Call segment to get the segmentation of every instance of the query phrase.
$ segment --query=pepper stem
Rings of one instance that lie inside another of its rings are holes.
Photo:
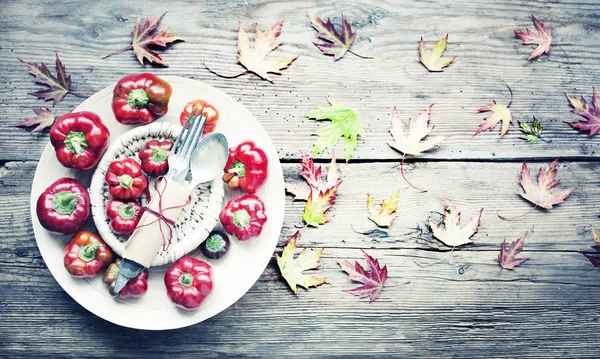
[[[130,176],[126,174],[119,176],[118,178],[120,186],[126,189],[132,186],[133,182],[133,178]]]
[[[232,167],[231,172],[235,173],[238,177],[243,177],[246,173],[246,168],[243,162],[239,161],[235,161],[232,165]]]
[[[154,162],[161,163],[165,161],[167,157],[167,151],[162,148],[156,148],[152,153],[152,158]]]
[[[96,242],[94,243],[88,244],[82,247],[81,248],[79,254],[79,258],[85,261],[85,262],[89,262],[95,259],[97,250],[101,246],[100,243]]]
[[[119,216],[125,219],[130,219],[136,216],[136,211],[135,209],[132,205],[128,204],[123,204],[118,207]]]
[[[68,149],[73,153],[80,154],[88,145],[84,133],[82,132],[70,131],[63,142]]]
[[[63,191],[58,193],[54,195],[53,202],[53,209],[60,214],[65,215],[70,215],[74,210],[78,202],[79,193],[67,191]]]
[[[145,107],[148,103],[149,99],[146,93],[143,89],[134,89],[129,93],[128,97],[127,102],[130,106],[135,108],[137,109]]]
[[[193,282],[193,278],[192,274],[188,273],[183,273],[179,278],[179,283],[183,286],[190,286]]]
[[[249,225],[251,218],[250,214],[244,209],[242,209],[235,212],[234,212],[233,216],[233,220],[235,225],[240,228],[245,228]]]

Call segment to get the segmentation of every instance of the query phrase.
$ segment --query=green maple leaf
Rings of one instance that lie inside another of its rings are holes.
[[[317,131],[315,135],[320,136],[315,143],[312,153],[313,157],[328,149],[332,152],[340,137],[345,137],[345,144],[344,148],[346,161],[348,162],[352,156],[357,145],[357,136],[366,137],[362,124],[355,112],[342,102],[327,99],[331,107],[320,107],[309,112],[305,117],[317,120],[331,120],[330,125]]]
[[[523,121],[519,121],[519,125],[522,131],[525,135],[521,136],[520,138],[530,143],[536,142],[541,136],[543,129],[541,125],[538,120],[534,118],[532,125]]]
[[[303,274],[303,270],[318,269],[321,265],[318,263],[321,258],[324,248],[318,249],[313,249],[303,248],[299,255],[294,260],[294,256],[297,246],[298,231],[290,239],[283,251],[281,255],[275,254],[278,266],[282,275],[294,293],[297,294],[297,285],[309,289],[309,287],[316,287],[328,282],[315,276]]]

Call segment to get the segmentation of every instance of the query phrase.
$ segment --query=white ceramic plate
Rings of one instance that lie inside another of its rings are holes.
[[[179,77],[161,76],[171,84],[173,91],[168,112],[160,121],[179,123],[179,116],[184,106],[188,101],[201,98],[214,105],[221,112],[216,131],[225,134],[231,147],[249,138],[265,151],[269,159],[269,176],[267,182],[256,194],[264,201],[268,219],[260,236],[245,242],[232,238],[229,252],[219,260],[210,260],[203,257],[200,251],[194,251],[190,255],[208,262],[213,268],[213,291],[205,300],[197,311],[190,312],[175,307],[168,299],[163,281],[164,274],[169,266],[154,267],[150,268],[149,289],[145,296],[139,299],[113,299],[99,277],[92,279],[76,279],[71,277],[63,266],[63,251],[71,236],[52,235],[41,226],[36,216],[35,205],[38,197],[52,182],[62,177],[76,178],[88,187],[94,170],[83,173],[65,168],[56,160],[53,147],[48,143],[40,159],[33,182],[31,198],[31,210],[33,227],[38,247],[47,266],[57,281],[68,294],[80,304],[94,314],[116,324],[128,327],[151,330],[173,329],[193,325],[217,314],[230,306],[246,293],[257,280],[269,262],[278,241],[283,222],[285,201],[283,176],[277,153],[268,136],[258,121],[245,107],[223,92],[198,81]],[[111,107],[113,85],[87,99],[73,111],[90,111],[98,114],[111,132],[111,142],[133,126],[120,125],[115,119]],[[224,203],[233,198],[241,196],[242,192],[226,190]],[[85,228],[95,231],[91,216]]]

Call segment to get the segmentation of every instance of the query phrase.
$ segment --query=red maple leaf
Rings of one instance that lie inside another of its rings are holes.
[[[363,285],[355,288],[344,291],[363,298],[369,296],[372,303],[379,295],[384,285],[388,278],[387,266],[380,267],[378,260],[373,258],[363,250],[362,251],[366,258],[370,270],[366,271],[357,261],[354,265],[346,260],[339,262],[341,269],[348,273],[351,280],[363,283]]]
[[[594,135],[600,131],[600,97],[593,88],[592,107],[589,106],[583,97],[578,98],[575,96],[568,96],[565,92],[565,95],[569,101],[570,104],[573,108],[572,112],[577,115],[584,117],[586,120],[577,121],[567,123],[572,127],[581,131],[589,131],[590,136]]]
[[[521,179],[520,183],[525,193],[519,193],[523,198],[533,203],[537,206],[547,209],[552,209],[554,205],[565,202],[566,198],[578,187],[575,187],[553,191],[552,188],[561,182],[556,178],[558,162],[558,159],[557,159],[544,168],[539,168],[537,185],[534,185],[531,176],[530,171],[525,161],[524,161],[521,172]]]
[[[511,270],[520,265],[531,258],[515,258],[522,250],[524,242],[524,239],[527,234],[527,231],[524,235],[513,241],[512,241],[508,250],[506,248],[506,240],[503,241],[500,252],[498,256],[498,260],[499,264],[502,268]]]

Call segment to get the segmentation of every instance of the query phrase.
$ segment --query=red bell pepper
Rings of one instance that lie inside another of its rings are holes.
[[[208,263],[188,256],[184,256],[177,261],[174,265],[169,268],[165,274],[164,280],[169,299],[178,307],[188,310],[193,310],[197,309],[212,290],[213,286],[212,277],[212,268]]]
[[[36,213],[41,225],[50,232],[61,234],[73,234],[83,226],[90,214],[90,199],[86,188],[77,180],[70,178],[60,178],[49,186],[38,198],[36,206]]]
[[[213,106],[205,101],[201,99],[197,99],[189,102],[185,105],[184,109],[180,115],[180,122],[182,126],[184,126],[191,113],[196,113],[198,116],[204,113],[207,117],[203,131],[203,134],[207,134],[212,132],[215,130],[219,117],[219,113],[217,109]],[[190,125],[195,120],[190,121]]]
[[[147,185],[147,180],[143,174],[141,166],[134,158],[126,158],[125,159],[113,161],[109,166],[105,176],[105,181],[109,186],[108,190],[112,197],[116,199],[122,199],[126,200],[139,198],[142,194]]]
[[[57,119],[50,129],[50,140],[55,150],[58,161],[65,167],[83,171],[91,169],[97,164],[109,145],[110,133],[108,129],[102,122],[99,116],[91,112],[84,111],[65,114]]]
[[[116,119],[120,123],[129,125],[136,124],[148,124],[163,116],[167,113],[169,101],[172,93],[172,89],[169,83],[162,79],[150,73],[141,73],[143,74],[125,76],[117,83],[113,91],[112,109]]]
[[[239,188],[250,194],[254,194],[266,181],[268,174],[268,159],[264,151],[256,146],[253,141],[246,141],[235,147],[229,149],[228,161],[225,166],[225,173],[222,178],[224,182],[228,183],[229,188],[233,190]]]
[[[102,279],[103,283],[107,284],[109,293],[114,296],[118,295],[122,298],[140,298],[148,291],[148,281],[149,273],[147,269],[145,269],[135,277],[128,281],[126,285],[122,288],[118,294],[114,292],[115,282],[118,276],[120,267],[121,260],[117,259],[115,262],[110,264],[104,274]]]
[[[135,229],[140,219],[144,209],[135,201],[125,202],[117,200],[109,200],[106,205],[106,217],[110,220],[109,224],[114,233],[121,235],[130,235]]]
[[[263,225],[267,220],[264,204],[256,195],[248,194],[242,197],[230,200],[223,209],[220,214],[220,220],[223,226],[228,233],[236,236],[241,241],[246,241],[251,238],[257,236],[261,233]]]
[[[164,141],[152,140],[146,143],[145,148],[138,153],[141,163],[142,170],[147,174],[157,176],[165,175],[169,170],[167,158],[169,153],[173,146],[173,141]]]
[[[95,277],[111,263],[113,256],[111,249],[106,244],[97,234],[84,230],[76,233],[68,244],[65,249],[64,261],[64,265],[68,272],[74,277],[80,278],[91,277]]]

